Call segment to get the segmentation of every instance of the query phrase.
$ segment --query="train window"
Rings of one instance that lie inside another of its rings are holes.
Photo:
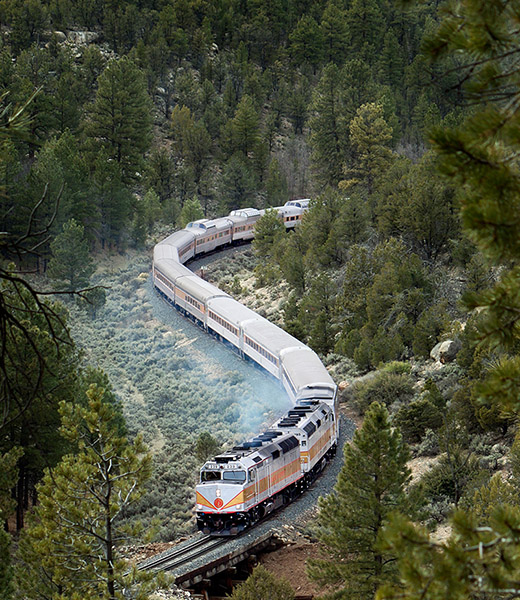
[[[306,441],[304,440],[301,441],[301,446],[304,447],[306,446]]]
[[[221,472],[219,471],[202,471],[201,474],[201,482],[205,482],[219,480],[221,479]]]
[[[249,472],[248,470],[248,481],[250,482],[255,481],[256,477],[256,474],[254,470],[250,470]]]
[[[223,471],[223,479],[231,483],[242,483],[246,481],[246,473],[243,471],[231,471]]]
[[[273,459],[275,459],[279,458],[280,455],[280,451],[278,450],[274,450],[271,454]]]

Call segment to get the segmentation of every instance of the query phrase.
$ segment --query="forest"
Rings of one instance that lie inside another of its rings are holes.
[[[193,530],[192,489],[201,462],[215,450],[252,432],[284,404],[270,387],[261,395],[236,363],[217,368],[196,340],[198,334],[164,317],[148,281],[153,244],[196,218],[220,216],[240,207],[270,208],[293,198],[312,198],[301,227],[289,235],[269,210],[258,224],[252,249],[207,265],[208,278],[315,349],[344,391],[341,400],[363,420],[347,450],[335,493],[322,500],[312,533],[330,550],[329,559],[308,565],[309,575],[341,598],[513,598],[520,595],[518,386],[520,382],[518,281],[520,180],[518,174],[519,0],[9,0],[0,0],[0,333],[0,520],[0,600],[118,598],[128,589],[140,599],[169,582],[129,569],[121,549],[147,532],[167,541]],[[445,339],[457,343],[456,360],[434,368],[429,352]],[[422,477],[411,479],[410,465],[425,456],[431,466]],[[251,412],[243,418],[237,396],[247,399]]]

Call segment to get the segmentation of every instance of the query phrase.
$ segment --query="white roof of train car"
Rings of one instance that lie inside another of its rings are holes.
[[[244,324],[244,332],[255,341],[266,348],[271,352],[278,356],[280,351],[286,348],[297,347],[304,347],[301,342],[286,332],[264,318]]]
[[[261,317],[256,313],[243,305],[231,297],[227,295],[223,297],[213,298],[208,302],[208,307],[219,315],[219,316],[236,325],[244,321],[254,319],[260,319]]]
[[[195,236],[190,232],[185,230],[181,230],[174,233],[159,243],[154,248],[154,263],[162,259],[171,259],[178,260],[178,248],[182,248],[194,240]]]
[[[176,260],[166,259],[156,259],[154,262],[156,268],[158,269],[167,277],[174,283],[179,277],[189,276],[193,275],[191,271],[186,267],[180,263]]]
[[[187,229],[191,230],[192,228],[197,235],[201,231],[208,231],[214,229],[221,229],[231,226],[231,221],[226,217],[222,217],[217,219],[209,220],[205,219],[189,223]]]
[[[297,199],[291,200],[285,203],[285,206],[294,206],[302,208],[308,208],[310,201],[309,197],[304,199]]]
[[[261,216],[261,212],[257,209],[251,208],[246,208],[242,209],[232,210],[229,216],[232,217],[242,217],[244,218],[259,217]]]
[[[287,206],[283,206],[273,207],[278,213],[283,215],[284,216],[291,216],[300,215],[301,213],[301,208],[300,208],[296,206],[291,205]]]
[[[215,286],[208,282],[199,278],[199,277],[190,272],[190,274],[179,279],[176,284],[188,293],[205,303],[207,300],[216,296],[228,296],[227,294]]]
[[[284,368],[293,383],[296,383],[299,388],[314,384],[317,388],[321,383],[335,388],[335,385],[329,373],[315,352],[308,348],[301,345],[300,349],[293,349],[283,352],[283,362]]]

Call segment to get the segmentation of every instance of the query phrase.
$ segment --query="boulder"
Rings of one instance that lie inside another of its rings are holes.
[[[99,39],[99,33],[90,31],[70,31],[67,36],[69,41],[73,44],[81,46],[90,44]]]
[[[449,340],[442,342],[439,352],[440,356],[440,362],[444,364],[455,360],[457,354],[462,346],[461,341],[457,340]]]
[[[444,364],[455,360],[457,354],[461,348],[462,344],[458,339],[454,340],[447,340],[439,343],[434,346],[430,352],[430,357],[434,360],[440,362]]]
[[[443,342],[439,342],[434,346],[430,352],[430,358],[431,358],[436,361],[440,361],[440,348]]]

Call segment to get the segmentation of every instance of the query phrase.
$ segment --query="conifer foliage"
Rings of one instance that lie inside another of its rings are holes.
[[[245,583],[241,584],[235,589],[230,597],[231,600],[292,600],[294,597],[294,592],[288,582],[284,580],[278,580],[268,571],[260,565],[254,569],[252,574]]]
[[[372,598],[378,586],[392,579],[392,557],[386,552],[381,551],[377,544],[379,534],[390,512],[394,510],[404,509],[406,501],[404,487],[409,479],[410,473],[406,465],[408,458],[408,450],[401,437],[400,433],[391,427],[387,409],[375,401],[366,413],[362,428],[356,432],[353,443],[345,446],[345,461],[337,481],[334,493],[321,501],[316,533],[320,541],[326,545],[332,556],[330,560],[321,559],[310,562],[310,576],[319,583],[338,585],[341,591],[334,593],[334,598],[359,599]]]
[[[142,496],[144,483],[150,475],[151,461],[139,437],[132,444],[120,435],[114,410],[103,398],[104,389],[92,385],[87,392],[87,405],[61,404],[62,424],[61,433],[77,451],[64,457],[54,470],[47,471],[38,489],[40,503],[35,510],[31,524],[24,531],[21,543],[21,563],[17,578],[21,587],[20,594],[31,592],[30,598],[100,598],[111,600],[121,597],[122,589],[133,587],[136,576],[121,558],[119,547],[137,532],[122,524],[124,513]],[[145,588],[135,591],[135,598],[145,597]]]
[[[496,358],[488,372],[486,381],[477,385],[475,395],[479,402],[498,407],[509,414],[519,414],[518,385],[520,378],[520,360],[518,356],[518,334],[519,270],[516,264],[520,255],[519,236],[520,180],[518,176],[518,161],[520,116],[518,112],[519,82],[518,60],[520,41],[517,25],[520,14],[520,1],[463,0],[448,3],[438,30],[426,46],[432,57],[455,56],[459,64],[460,90],[474,108],[460,127],[436,131],[433,137],[439,153],[443,172],[458,187],[463,224],[470,237],[488,259],[502,268],[501,280],[493,289],[466,297],[468,308],[479,308],[476,337],[483,347],[494,351]],[[493,478],[485,489],[481,489],[475,499],[481,503],[467,512],[457,511],[452,518],[452,534],[446,542],[438,543],[423,529],[400,517],[394,519],[384,535],[386,547],[399,557],[400,586],[380,590],[378,598],[393,598],[435,600],[442,597],[456,600],[470,598],[518,598],[520,594],[519,574],[520,570],[519,549],[520,510],[511,501],[510,488]],[[497,506],[489,506],[491,497]]]

